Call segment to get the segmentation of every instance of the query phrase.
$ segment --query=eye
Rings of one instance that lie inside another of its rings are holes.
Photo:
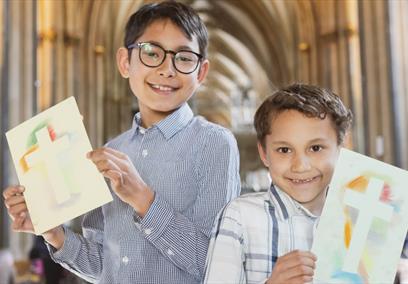
[[[155,59],[159,58],[159,54],[157,52],[151,51],[146,51],[145,50],[144,55],[150,58]]]
[[[320,145],[312,145],[310,148],[311,151],[314,152],[319,152],[324,148]]]
[[[175,58],[176,61],[183,62],[187,63],[195,61],[194,55],[192,53],[184,52],[178,52]]]
[[[287,154],[285,153],[289,153],[292,151],[287,147],[279,147],[277,150],[277,152]]]

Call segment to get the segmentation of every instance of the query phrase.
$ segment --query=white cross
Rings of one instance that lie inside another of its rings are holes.
[[[59,153],[69,148],[69,141],[66,135],[54,141],[51,140],[47,127],[44,127],[35,133],[37,140],[38,145],[38,149],[25,157],[28,168],[32,168],[39,163],[44,163],[47,173],[48,179],[50,183],[54,193],[55,198],[57,203],[60,204],[68,200],[71,196],[70,191],[65,182],[64,177],[56,157]]]
[[[376,178],[371,178],[366,189],[365,193],[362,193],[351,190],[347,190],[344,199],[344,203],[359,210],[359,214],[352,235],[351,241],[343,265],[343,271],[353,273],[357,273],[359,263],[364,249],[368,234],[370,230],[373,218],[376,217],[380,218],[386,221],[390,221],[393,213],[393,208],[379,200],[383,187],[384,181]]]

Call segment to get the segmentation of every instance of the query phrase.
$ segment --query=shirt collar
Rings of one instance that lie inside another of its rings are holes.
[[[157,127],[163,134],[167,141],[187,125],[194,116],[192,111],[188,104],[184,102],[184,104],[168,116],[151,127]],[[139,111],[135,116],[133,120],[133,124],[132,126],[135,130],[135,134],[142,129],[145,129],[141,125],[141,115]]]
[[[292,198],[286,193],[273,184],[272,183],[269,192],[269,196],[271,200],[275,200],[279,206],[278,210],[281,217],[285,220],[294,215],[305,215],[309,217],[315,219],[319,217],[313,214],[307,209],[299,203]]]

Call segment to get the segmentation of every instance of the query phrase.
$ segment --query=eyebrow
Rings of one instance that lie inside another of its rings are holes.
[[[311,140],[310,139],[309,144],[317,143],[321,142],[320,143],[324,142],[323,143],[327,141],[329,139],[320,138],[316,138]]]
[[[326,142],[327,140],[328,139],[320,138],[316,138],[314,139],[313,139],[307,142],[307,144],[322,143]],[[292,145],[289,142],[285,141],[272,141],[271,144],[290,145]]]
[[[174,49],[169,49],[176,52],[179,51],[184,50],[193,51],[193,49],[191,47],[184,45],[180,46],[177,47],[177,48],[173,50]],[[145,42],[154,44],[160,46],[164,49],[169,50],[164,47],[163,46],[161,43],[154,41],[143,41]]]

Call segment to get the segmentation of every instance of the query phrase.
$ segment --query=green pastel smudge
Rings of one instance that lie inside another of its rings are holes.
[[[37,132],[41,129],[48,126],[49,125],[49,121],[47,120],[38,124],[31,132],[28,136],[27,139],[26,147],[29,148],[37,144],[36,132]]]

